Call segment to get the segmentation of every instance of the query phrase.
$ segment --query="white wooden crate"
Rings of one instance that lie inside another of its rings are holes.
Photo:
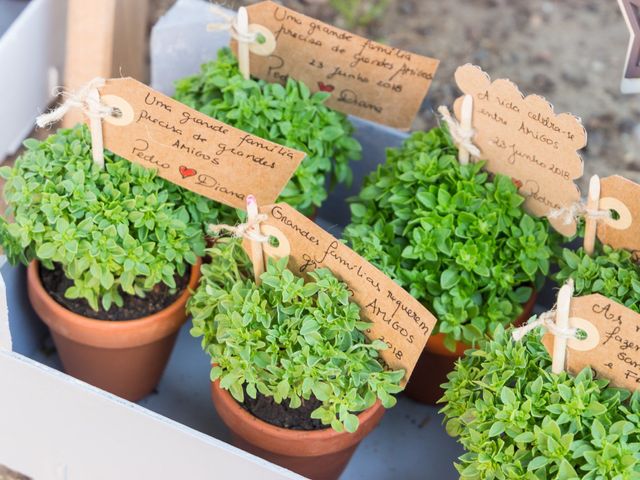
[[[66,13],[66,0],[33,0],[20,2],[25,6],[19,15],[0,36],[0,95],[2,99],[2,112],[0,116],[0,160],[6,155],[15,152],[23,140],[33,128],[36,116],[45,111],[53,97],[52,92],[54,87],[60,84],[64,62]],[[12,18],[11,13],[16,11],[21,7],[16,0],[0,0],[0,7],[7,17]]]

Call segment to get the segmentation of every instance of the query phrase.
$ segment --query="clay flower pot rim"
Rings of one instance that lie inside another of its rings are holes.
[[[150,342],[167,335],[170,331],[175,330],[175,324],[181,325],[184,321],[184,315],[175,315],[180,309],[184,309],[184,305],[195,288],[200,277],[201,258],[198,257],[196,263],[191,266],[189,281],[188,285],[175,301],[163,309],[151,315],[136,319],[115,321],[95,319],[80,315],[62,306],[51,297],[42,284],[39,273],[39,262],[35,260],[31,262],[27,268],[27,280],[30,286],[29,295],[32,304],[41,303],[51,312],[51,317],[40,314],[40,308],[34,307],[48,327],[81,343],[104,348],[126,348]],[[175,319],[170,322],[161,322],[167,315]],[[91,331],[90,335],[85,331]]]
[[[445,334],[441,333],[430,335],[425,349],[430,352],[443,356],[454,357],[461,357],[467,349],[471,348],[471,345],[456,340],[456,350],[454,351],[449,350],[444,344]],[[519,317],[515,320],[514,324],[525,323],[529,318],[522,318],[522,315],[526,313],[532,305],[534,305],[538,295],[538,291],[534,289],[531,294],[530,298],[523,304],[523,311]]]
[[[369,427],[364,425],[373,418],[384,413],[384,409],[379,399],[371,407],[357,415],[360,423],[358,430],[353,433],[336,431],[331,427],[315,430],[298,430],[279,427],[266,422],[255,416],[241,406],[231,395],[228,391],[218,386],[221,381],[217,380],[211,384],[215,404],[217,399],[227,411],[220,412],[222,417],[232,416],[239,420],[249,430],[259,430],[265,436],[278,442],[301,442],[296,446],[295,455],[300,456],[313,456],[317,454],[315,447],[308,452],[303,442],[324,443],[331,444],[340,437],[352,437],[354,445],[363,438],[377,425],[377,421]],[[277,451],[277,444],[268,446],[257,445],[263,448],[269,448],[276,453],[291,455],[291,451]],[[341,445],[336,451],[343,449],[345,445]],[[323,453],[331,453],[329,450]]]

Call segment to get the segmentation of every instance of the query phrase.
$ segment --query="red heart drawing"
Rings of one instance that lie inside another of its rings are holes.
[[[193,176],[197,174],[197,172],[195,169],[186,167],[182,165],[179,167],[179,171],[182,176],[183,179],[186,178]]]
[[[335,87],[334,85],[328,84],[323,83],[325,82],[319,81],[318,84],[319,89],[322,91],[326,92],[330,92],[334,91]]]

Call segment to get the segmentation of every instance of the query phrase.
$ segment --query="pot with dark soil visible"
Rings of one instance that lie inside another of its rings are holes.
[[[65,372],[79,379],[129,400],[136,401],[151,393],[157,385],[169,359],[179,330],[186,320],[185,306],[192,290],[196,288],[199,277],[199,261],[188,273],[178,278],[180,290],[172,295],[168,295],[166,286],[161,285],[145,299],[125,294],[123,308],[94,311],[83,301],[76,300],[59,303],[56,297],[60,297],[59,290],[52,282],[61,272],[52,272],[40,267],[38,261],[29,264],[27,277],[29,298],[37,314],[49,327]]]
[[[379,351],[387,346],[381,341],[369,342],[363,334],[370,324],[361,320],[359,306],[350,301],[349,289],[328,270],[320,268],[308,273],[308,282],[294,275],[287,267],[287,258],[269,262],[259,285],[250,277],[252,268],[239,239],[216,243],[209,251],[213,261],[202,266],[202,281],[187,306],[193,317],[192,335],[202,338],[202,347],[211,357],[212,398],[219,415],[231,430],[235,445],[312,479],[336,479],[344,469],[361,440],[378,424],[386,408],[395,405],[394,394],[399,392],[404,370],[390,370],[380,358]]]
[[[445,334],[437,333],[430,337],[424,350],[420,356],[410,379],[405,388],[404,393],[411,398],[425,404],[435,405],[443,395],[444,391],[441,385],[447,381],[447,376],[454,368],[456,361],[463,356],[465,351],[472,346],[459,341],[455,342],[455,351],[452,351],[445,346],[444,342]],[[532,315],[538,293],[534,291],[527,303],[523,305],[523,310],[513,324],[517,326],[525,323]]]
[[[130,400],[139,400],[155,388],[170,356],[177,332],[186,319],[185,304],[199,277],[200,256],[204,253],[204,225],[212,211],[206,199],[165,181],[152,171],[105,151],[103,167],[93,162],[90,135],[85,125],[60,131],[43,141],[26,140],[27,149],[17,160],[14,168],[3,168],[0,173],[7,179],[4,194],[8,206],[7,219],[0,218],[0,242],[10,260],[28,265],[28,294],[36,312],[49,327],[65,370],[78,378]]]
[[[344,470],[360,442],[378,425],[384,413],[384,408],[379,400],[371,407],[358,415],[359,427],[354,433],[338,432],[331,428],[327,428],[319,421],[307,417],[317,406],[318,402],[312,402],[313,408],[303,406],[298,409],[291,409],[277,404],[268,398],[258,394],[260,401],[253,405],[241,405],[225,390],[219,387],[219,380],[212,383],[212,398],[218,413],[231,432],[234,445],[269,461],[280,465],[311,479],[337,479]],[[259,416],[266,416],[270,421],[263,421]],[[277,423],[287,427],[277,426],[272,423]]]

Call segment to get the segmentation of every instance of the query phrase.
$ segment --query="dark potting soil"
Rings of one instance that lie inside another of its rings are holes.
[[[245,393],[245,399],[241,406],[250,413],[256,417],[274,426],[296,430],[315,430],[328,428],[322,424],[320,420],[311,418],[311,413],[322,404],[319,400],[312,395],[309,400],[302,400],[302,404],[299,408],[293,409],[289,407],[289,401],[285,400],[280,404],[276,403],[273,398],[265,396],[258,392],[255,400],[251,398]]]
[[[145,317],[158,312],[173,303],[187,287],[190,277],[190,268],[187,269],[184,275],[175,274],[176,290],[172,295],[168,286],[163,283],[158,284],[143,298],[120,291],[123,298],[123,307],[112,305],[108,311],[103,309],[101,304],[98,311],[93,310],[85,299],[69,299],[64,296],[65,291],[74,284],[65,274],[60,264],[54,264],[54,269],[50,270],[40,265],[40,277],[44,288],[56,302],[74,313],[90,318],[102,320],[131,320]]]

